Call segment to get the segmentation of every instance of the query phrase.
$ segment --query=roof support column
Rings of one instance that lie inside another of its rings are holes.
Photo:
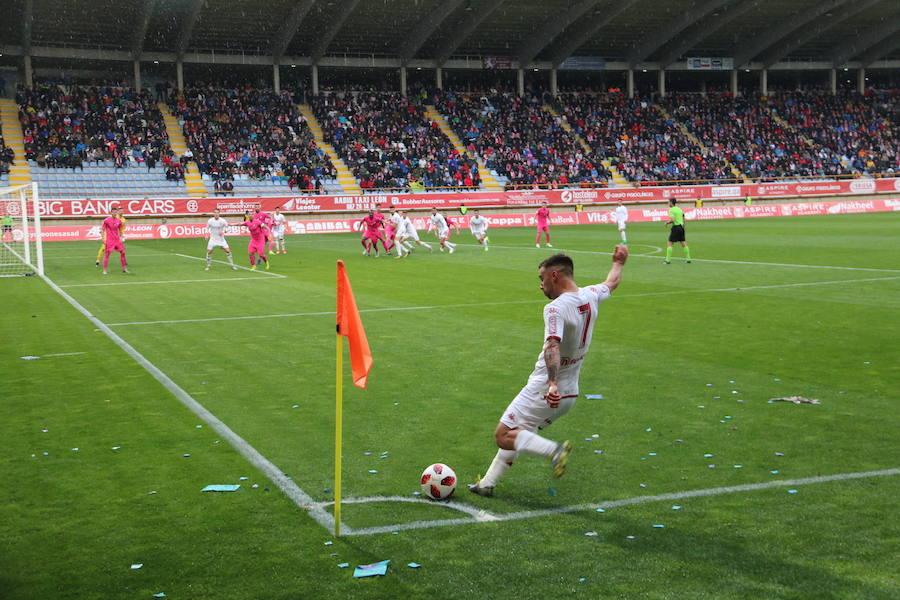
[[[134,83],[134,87],[136,91],[140,92],[142,86],[141,75],[140,60],[134,60],[133,63]]]
[[[273,64],[273,88],[275,93],[279,95],[281,91],[280,80],[280,67],[277,62]]]
[[[829,88],[832,95],[836,95],[837,91],[837,69],[833,68],[829,70]]]
[[[661,98],[666,96],[666,78],[664,69],[660,69],[658,72],[658,91]]]
[[[179,92],[184,92],[184,80],[183,61],[179,59],[176,62],[176,82],[177,88]]]
[[[442,68],[438,66],[435,70],[436,84],[437,89],[443,90],[443,85]]]
[[[630,100],[634,97],[634,73],[633,69],[628,69],[626,72],[626,85],[627,95]]]
[[[702,80],[701,82],[700,91],[702,96],[706,98],[707,90],[707,84],[706,80]]]
[[[401,66],[399,72],[400,70],[400,91],[402,96],[405,97],[407,96],[407,69],[405,66]]]
[[[550,93],[554,98],[558,96],[557,68],[552,68],[550,71]]]
[[[518,96],[523,97],[524,95],[524,69],[519,67],[517,74],[517,90]]]
[[[864,94],[866,89],[866,72],[865,68],[859,68],[857,75],[857,90],[859,94]]]
[[[730,89],[732,96],[736,98],[739,94],[738,87],[738,71],[734,68],[730,73]]]
[[[764,68],[760,73],[760,90],[762,96],[768,96],[768,84],[767,80],[768,70]]]
[[[30,54],[25,54],[23,57],[24,81],[24,84],[27,89],[33,89],[33,74],[32,63]]]
[[[318,65],[314,63],[311,67],[311,81],[312,93],[315,97],[319,95],[319,80]]]

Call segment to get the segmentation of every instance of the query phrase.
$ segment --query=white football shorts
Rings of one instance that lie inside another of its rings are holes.
[[[211,238],[208,242],[207,249],[208,251],[213,249],[216,247],[220,247],[224,249],[229,249],[229,245],[225,239],[217,240]]]

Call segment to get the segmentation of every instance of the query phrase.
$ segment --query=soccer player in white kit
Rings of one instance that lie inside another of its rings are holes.
[[[541,436],[536,432],[548,426],[571,409],[579,393],[579,372],[590,345],[600,303],[607,299],[620,283],[622,269],[628,257],[627,246],[617,244],[612,257],[612,267],[603,283],[581,288],[574,281],[574,266],[571,258],[563,254],[551,256],[539,265],[540,289],[552,301],[544,307],[544,346],[527,383],[505,410],[495,431],[495,439],[499,449],[484,477],[467,487],[472,492],[485,497],[492,496],[496,485],[520,453],[544,457],[551,460],[554,477],[560,477],[564,474],[572,447],[569,441],[558,443]]]
[[[472,234],[476,239],[478,243],[483,245],[486,252],[488,249],[488,243],[487,230],[489,226],[489,222],[485,218],[481,216],[479,210],[475,209],[474,212],[474,216],[470,219],[469,224],[470,230]]]
[[[212,258],[211,258],[214,248],[221,247],[226,254],[227,260],[233,270],[238,270],[233,261],[233,257],[224,235],[228,224],[226,220],[221,218],[219,209],[215,209],[213,217],[208,220],[207,227],[209,232],[208,239],[205,270],[210,270],[211,266]]]
[[[444,216],[437,212],[436,208],[432,208],[432,216],[429,217],[428,230],[434,229],[439,240],[441,253],[447,247],[451,255],[455,250],[456,244],[449,242],[450,232],[450,228],[448,223]]]
[[[398,245],[406,249],[408,254],[413,248],[410,240],[420,246],[424,246],[432,253],[433,249],[431,245],[420,240],[416,229],[411,219],[407,216],[405,211],[399,211],[400,221],[395,238]]]
[[[272,237],[269,243],[269,254],[272,255],[279,253],[286,254],[284,238],[285,225],[286,221],[285,216],[280,211],[280,206],[275,208],[275,210],[272,216]],[[273,253],[272,249],[273,243],[275,247],[275,251]]]
[[[612,215],[617,224],[617,227],[623,244],[627,244],[626,229],[626,225],[628,218],[628,211],[621,201],[619,203]]]

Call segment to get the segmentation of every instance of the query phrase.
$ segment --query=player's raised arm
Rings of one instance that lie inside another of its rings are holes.
[[[625,244],[620,244],[615,246],[612,258],[613,265],[608,273],[607,277],[603,284],[607,286],[611,292],[617,288],[621,280],[621,271],[628,257],[628,250]]]

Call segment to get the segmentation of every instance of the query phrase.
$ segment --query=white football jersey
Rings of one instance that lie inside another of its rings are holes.
[[[401,222],[398,228],[398,233],[406,237],[411,237],[417,233],[416,229],[412,221],[409,217],[401,217]]]
[[[449,229],[449,227],[443,215],[439,214],[436,214],[429,217],[429,221],[432,228],[433,228],[439,232],[442,232]]]
[[[272,215],[272,217],[274,224],[275,229],[283,230],[286,220],[285,216],[280,213]]]
[[[564,293],[544,307],[544,341],[552,337],[559,339],[560,355],[560,366],[557,382],[560,395],[564,397],[578,396],[578,382],[581,365],[592,341],[592,333],[597,320],[599,304],[608,298],[611,292],[604,283],[581,288],[576,292]],[[546,365],[542,349],[531,375],[527,387],[543,396],[548,386]]]
[[[471,218],[469,223],[470,229],[473,233],[477,232],[482,233],[488,228],[489,223],[483,216],[478,215]]]
[[[223,218],[212,217],[208,220],[207,224],[210,234],[210,240],[216,242],[224,242],[224,234],[228,224]]]
[[[394,213],[389,216],[389,220],[394,228],[395,232],[400,231],[403,224],[403,219],[398,213]]]
[[[614,217],[617,222],[627,222],[628,216],[628,211],[626,207],[622,206],[617,206],[614,212]]]

